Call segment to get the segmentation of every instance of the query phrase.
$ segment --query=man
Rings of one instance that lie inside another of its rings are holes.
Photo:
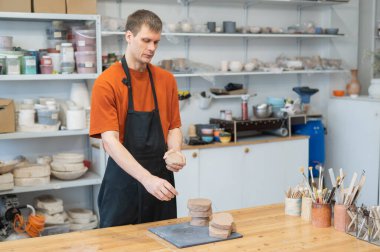
[[[104,148],[110,156],[107,165],[98,198],[100,217],[100,227],[106,227],[149,222],[172,218],[176,218],[176,204],[175,197],[178,193],[174,187],[174,179],[173,172],[177,172],[182,169],[185,164],[185,158],[180,152],[182,143],[181,122],[179,112],[178,96],[176,82],[172,74],[160,68],[150,64],[158,45],[162,28],[162,22],[156,14],[147,10],[138,10],[129,16],[127,20],[125,38],[128,46],[122,61],[114,64],[101,74],[95,82],[92,93],[90,136],[102,139]],[[167,157],[171,152],[177,152],[182,158],[183,162],[169,165],[164,162]]]

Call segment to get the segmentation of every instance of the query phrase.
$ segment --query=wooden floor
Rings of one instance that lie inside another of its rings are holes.
[[[336,231],[332,228],[319,229],[312,226],[298,217],[284,216],[283,211],[283,205],[272,205],[268,206],[231,211],[236,222],[238,231],[245,237],[238,239],[179,249],[146,230],[152,227],[189,221],[188,218],[177,219],[151,223],[85,231],[16,241],[12,241],[0,243],[0,251],[28,251],[35,252],[39,251],[54,252],[62,251],[79,252],[112,251],[223,251],[227,252],[244,251],[327,251],[332,252],[341,251],[345,252],[354,251],[380,251],[379,247],[357,239],[347,234]]]

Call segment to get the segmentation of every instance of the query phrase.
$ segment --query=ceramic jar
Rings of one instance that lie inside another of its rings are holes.
[[[301,198],[285,198],[285,215],[296,216],[300,216],[301,214]]]
[[[312,203],[312,226],[319,228],[323,228],[330,227],[331,225],[331,205],[329,204]]]
[[[341,205],[335,204],[334,207],[334,227],[337,231],[344,232],[345,232],[346,225],[349,223],[350,219],[347,213],[347,208],[345,205]]]
[[[372,79],[371,81],[371,85],[369,86],[368,91],[369,95],[371,98],[380,99],[380,79]]]
[[[351,81],[347,84],[346,88],[348,96],[349,94],[351,97],[355,97],[358,96],[360,92],[361,86],[357,78],[358,70],[356,69],[352,69],[351,72]]]

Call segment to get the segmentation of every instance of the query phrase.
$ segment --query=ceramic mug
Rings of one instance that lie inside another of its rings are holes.
[[[215,32],[216,30],[216,22],[207,22],[207,27],[210,33],[211,32]]]

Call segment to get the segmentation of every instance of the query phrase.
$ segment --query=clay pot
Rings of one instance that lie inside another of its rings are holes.
[[[351,72],[351,81],[347,84],[346,88],[347,92],[348,95],[353,96],[358,96],[360,92],[361,86],[357,78],[358,70],[356,69],[352,69]]]

